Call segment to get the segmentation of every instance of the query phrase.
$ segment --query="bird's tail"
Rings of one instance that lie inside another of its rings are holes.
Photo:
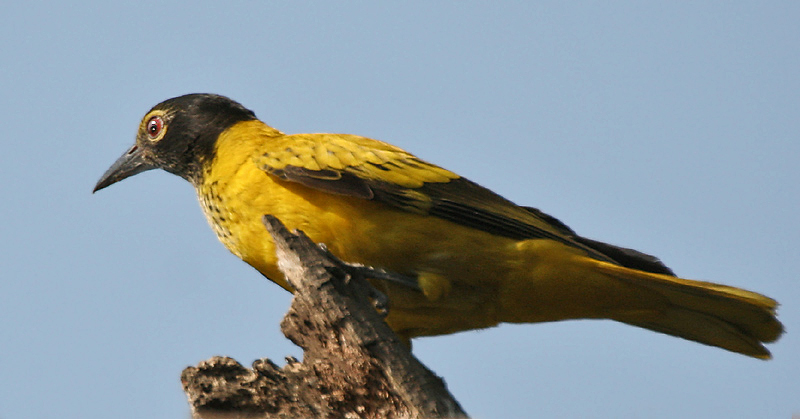
[[[622,322],[762,359],[768,359],[772,356],[763,344],[777,340],[784,330],[774,313],[778,302],[763,295],[737,288],[713,283],[683,279],[663,274],[651,273],[594,260],[583,260],[594,265],[593,271],[626,283],[633,288],[650,291],[638,295],[656,295],[660,297],[657,309],[630,312],[622,311],[614,314],[612,319]]]

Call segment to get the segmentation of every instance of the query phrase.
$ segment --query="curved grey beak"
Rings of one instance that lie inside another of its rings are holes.
[[[142,149],[136,144],[114,162],[112,166],[104,173],[94,188],[93,193],[124,179],[142,172],[157,168],[152,164],[146,162],[143,156]]]

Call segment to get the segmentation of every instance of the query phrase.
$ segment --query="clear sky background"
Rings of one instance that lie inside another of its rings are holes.
[[[798,184],[800,177],[800,2],[751,2],[475,2],[203,2],[28,2],[5,3],[0,18],[0,113],[3,117],[0,195],[0,418],[186,418],[189,411],[178,380],[182,368],[222,353],[249,365],[254,359],[302,354],[280,334],[278,325],[291,297],[225,250],[207,226],[190,186],[179,178],[153,170],[93,195],[90,191],[101,174],[132,143],[139,120],[150,107],[167,98],[195,91],[228,95],[254,110],[262,120],[286,132],[346,132],[388,141],[488,187],[518,203],[541,208],[584,235],[656,254],[682,276],[721,282],[762,292],[782,302],[779,313],[789,332],[772,348],[775,360],[766,362],[604,320],[511,326],[415,341],[415,355],[443,378],[467,411],[476,418],[562,417],[567,418],[786,418],[800,414],[800,234]]]

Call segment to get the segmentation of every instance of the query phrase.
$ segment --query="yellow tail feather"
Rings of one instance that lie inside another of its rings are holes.
[[[632,287],[653,291],[667,302],[659,301],[658,309],[648,312],[622,312],[612,315],[614,320],[714,346],[761,359],[770,359],[770,353],[762,344],[775,341],[783,333],[783,326],[775,317],[776,301],[760,294],[733,287],[712,283],[685,279],[635,270],[600,261],[585,260],[593,265],[595,271],[627,283]],[[651,293],[641,293],[643,297]]]

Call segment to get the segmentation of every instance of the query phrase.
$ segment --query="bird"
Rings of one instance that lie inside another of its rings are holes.
[[[282,288],[293,291],[278,267],[274,244],[261,219],[271,214],[291,229],[301,230],[343,261],[398,274],[410,282],[371,279],[373,285],[387,296],[391,307],[384,320],[403,340],[492,327],[502,323],[533,323],[580,319],[608,319],[761,359],[772,357],[764,344],[776,341],[784,331],[776,315],[777,301],[758,293],[716,283],[679,278],[660,259],[642,252],[582,237],[556,218],[532,207],[520,206],[482,186],[387,143],[357,135],[322,133],[287,135],[259,120],[254,112],[226,96],[195,93],[168,99],[154,106],[140,121],[135,143],[101,176],[93,192],[145,171],[159,168],[187,180],[194,188],[209,224],[226,248]]]

